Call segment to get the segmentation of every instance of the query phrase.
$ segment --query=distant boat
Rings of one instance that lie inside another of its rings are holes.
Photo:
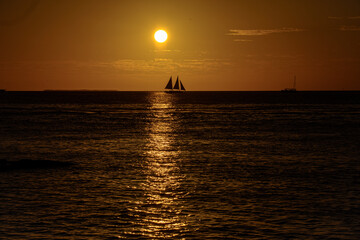
[[[0,93],[6,92],[6,90],[4,89],[0,89]]]
[[[294,83],[293,88],[286,88],[280,91],[283,92],[297,92],[296,87],[296,76],[294,76]]]
[[[177,75],[177,79],[174,86],[172,86],[172,76],[171,76],[165,88],[167,90],[164,92],[169,93],[176,93],[185,92],[186,90],[183,85],[181,81],[180,81],[178,76]]]

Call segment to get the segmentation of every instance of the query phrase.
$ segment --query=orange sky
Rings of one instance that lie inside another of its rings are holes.
[[[163,90],[170,76],[180,75],[187,90],[278,90],[292,86],[294,75],[297,75],[297,89],[302,90],[360,90],[360,0],[354,0],[218,0],[165,0],[161,1],[143,0],[16,0],[0,0],[0,88],[10,90],[78,89],[101,90]],[[165,44],[155,43],[153,33],[160,28],[168,31],[168,39]]]

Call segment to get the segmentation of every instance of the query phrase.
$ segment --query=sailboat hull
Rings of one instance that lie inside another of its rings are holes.
[[[185,91],[165,91],[165,93],[174,94],[185,93]]]
[[[281,90],[281,92],[293,92],[291,93],[297,92],[297,90],[293,88],[288,88]]]

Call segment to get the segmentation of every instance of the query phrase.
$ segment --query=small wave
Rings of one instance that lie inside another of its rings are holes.
[[[57,168],[68,167],[74,164],[75,163],[70,162],[66,162],[50,160],[31,160],[23,159],[25,160],[12,161],[4,160],[0,160],[0,172],[23,169],[42,169]]]

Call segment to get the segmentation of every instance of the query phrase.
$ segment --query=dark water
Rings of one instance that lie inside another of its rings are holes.
[[[300,92],[295,94],[275,92],[188,92],[184,94],[167,94],[159,92],[0,92],[0,238],[7,239],[359,239],[360,233],[359,159],[360,155],[360,92]]]

